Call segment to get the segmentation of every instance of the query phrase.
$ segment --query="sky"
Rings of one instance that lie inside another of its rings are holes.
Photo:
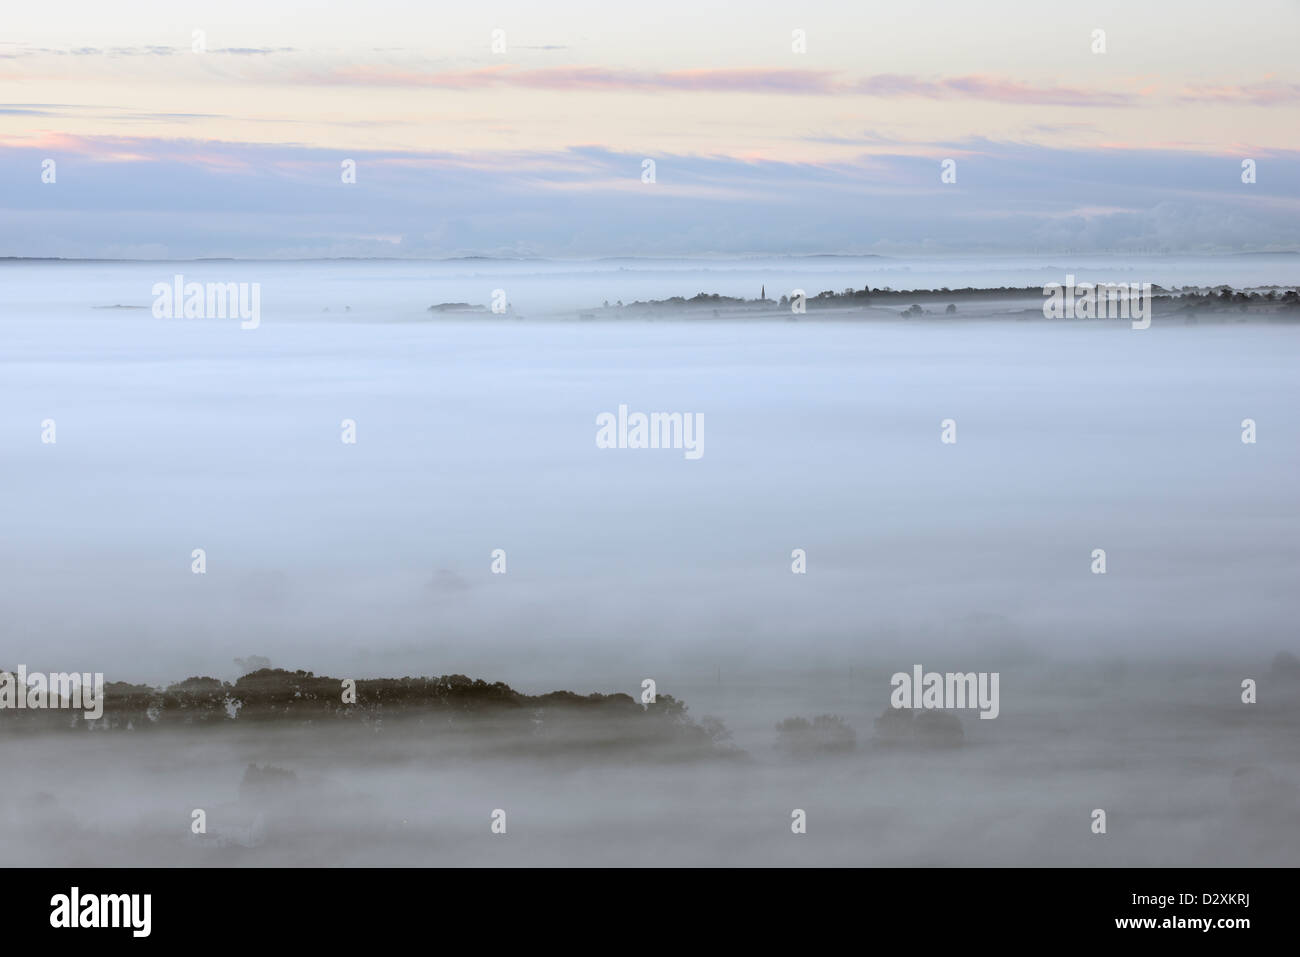
[[[0,255],[129,258],[493,255],[567,257],[854,253],[1240,252],[1300,249],[1300,70],[1295,57],[1300,1],[1271,0],[1240,6],[1206,2],[919,2],[904,4],[659,2],[632,6],[589,2],[445,4],[396,0],[327,5],[289,1],[11,4],[0,40]],[[943,161],[954,161],[955,183],[940,180]],[[1255,183],[1241,181],[1244,160],[1255,163]],[[356,182],[343,182],[344,161],[355,162]]]

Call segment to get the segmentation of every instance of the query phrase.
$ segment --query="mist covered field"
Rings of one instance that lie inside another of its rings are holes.
[[[494,865],[1293,866],[1300,854],[1300,801],[1296,800],[1300,681],[1260,669],[1262,702],[1247,713],[1234,703],[1237,670],[1219,667],[1015,666],[1003,669],[1004,711],[995,722],[963,717],[964,741],[953,747],[885,747],[873,734],[870,718],[887,703],[885,669],[865,672],[854,683],[833,677],[754,675],[691,695],[725,720],[744,755],[642,759],[638,754],[529,757],[526,742],[403,729],[288,727],[140,734],[114,732],[40,735],[5,741],[7,784],[0,810],[8,864],[219,866],[292,865]],[[845,753],[791,753],[778,747],[771,718],[838,710],[858,732],[858,747]],[[259,787],[249,764],[292,772],[292,778]],[[1092,835],[1089,815],[1096,808],[1108,809],[1108,834]],[[791,835],[791,812],[807,811],[807,834]],[[195,808],[207,812],[207,834],[189,832]],[[507,833],[491,834],[491,812],[506,811]]]
[[[341,677],[466,674],[535,695],[555,690],[639,695],[645,678],[727,731],[709,754],[587,749],[581,724],[561,752],[533,753],[529,735],[396,724],[241,723],[179,730],[0,732],[0,841],[11,864],[362,865],[1295,865],[1300,862],[1300,684],[1294,673],[1300,565],[1300,325],[1215,314],[1134,331],[1127,322],[1024,321],[1023,304],[962,305],[955,317],[840,316],[692,319],[580,321],[602,302],[712,292],[755,297],[772,264],[684,270],[534,267],[487,265],[280,264],[0,264],[0,581],[0,668],[84,672],[161,687],[197,674],[234,682],[250,660]],[[1001,673],[999,717],[953,710],[962,734],[940,745],[884,741],[875,721],[890,707],[890,676],[921,663],[927,670]],[[262,325],[152,317],[149,287],[175,273],[263,282]],[[595,417],[619,408],[702,414],[702,457],[673,449],[598,449]],[[837,714],[855,735],[852,748],[789,746],[777,723]],[[486,303],[501,284],[524,319],[430,314],[437,302]],[[830,263],[802,284],[811,292],[854,285],[849,272],[902,266]],[[996,270],[989,284],[1062,280],[1033,264]],[[1245,265],[1241,286],[1295,281],[1286,268]],[[1232,281],[1181,264],[1166,281]],[[807,834],[791,835],[791,810],[807,811]],[[206,810],[208,834],[191,834],[192,810]],[[1258,704],[1242,703],[1242,680],[1258,681]],[[492,810],[507,811],[507,833],[490,833]],[[1089,830],[1096,808],[1107,810],[1107,834]],[[807,574],[791,574],[793,549],[805,550]],[[800,277],[766,278],[770,298]],[[342,420],[355,422],[356,444],[339,440]],[[192,550],[205,550],[206,573],[192,574]],[[939,441],[945,419],[956,421],[956,443]],[[491,571],[495,549],[509,556],[506,574]],[[1106,550],[1106,574],[1093,574],[1094,549]],[[1244,419],[1257,423],[1257,442],[1242,443]],[[44,421],[57,423],[57,443],[41,442]],[[931,288],[934,264],[911,264]]]

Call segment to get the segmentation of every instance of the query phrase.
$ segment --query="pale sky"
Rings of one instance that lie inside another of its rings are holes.
[[[389,0],[352,4],[278,0],[191,2],[76,3],[8,5],[0,54],[0,255],[198,256],[527,254],[564,256],[725,253],[1156,247],[1170,244],[1197,251],[1296,248],[1300,207],[1300,2],[1273,0],[1237,6],[1206,2],[916,2],[899,4],[659,2],[635,5],[588,2],[448,4]],[[957,183],[940,184],[939,163],[957,160]],[[341,184],[341,160],[356,160],[357,183]],[[1257,183],[1241,183],[1241,160],[1256,160]],[[645,158],[656,161],[656,183],[640,180]],[[46,159],[56,161],[56,182],[40,182]],[[1093,52],[1093,30],[1105,30],[1105,53]],[[794,30],[805,31],[806,53],[791,49]],[[504,31],[505,52],[492,50],[493,30]]]

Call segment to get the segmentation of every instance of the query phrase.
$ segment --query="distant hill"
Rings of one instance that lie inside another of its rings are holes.
[[[81,710],[57,709],[29,710],[0,709],[0,734],[97,730],[142,734],[169,730],[214,733],[236,727],[390,730],[403,729],[433,733],[466,732],[501,741],[527,753],[579,749],[585,752],[657,751],[666,757],[738,756],[741,752],[725,742],[729,735],[717,719],[692,720],[684,703],[665,693],[644,704],[623,693],[580,695],[566,690],[528,696],[504,684],[460,675],[346,680],[299,670],[261,668],[232,683],[198,675],[162,688],[119,682],[105,683],[103,717],[88,722]]]

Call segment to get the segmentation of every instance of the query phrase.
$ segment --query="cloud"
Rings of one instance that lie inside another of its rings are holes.
[[[1130,94],[1099,91],[1090,91],[1058,86],[1037,86],[1003,78],[975,75],[930,80],[912,76],[893,74],[882,74],[859,81],[854,87],[854,93],[882,97],[912,96],[933,99],[970,99],[1019,104],[1106,107],[1125,107],[1134,105],[1135,99]]]
[[[1269,181],[1245,190],[1224,158],[1185,151],[1053,148],[975,138],[819,163],[784,162],[743,156],[660,154],[655,185],[640,182],[642,156],[592,146],[542,151],[351,151],[359,172],[355,186],[341,183],[339,151],[284,144],[44,134],[0,140],[0,180],[21,186],[7,191],[0,217],[0,255],[95,257],[126,249],[147,249],[169,257],[401,256],[530,255],[558,257],[842,253],[908,248],[955,252],[1150,249],[1177,251],[1230,250],[1300,245],[1300,153],[1274,151]],[[939,183],[940,156],[960,156],[958,185]],[[35,172],[45,156],[59,161],[59,183],[43,186]]]
[[[17,48],[0,53],[0,59],[14,59],[47,56],[99,57],[114,58],[139,57],[165,57],[193,53],[191,47],[181,47],[165,45],[52,48],[5,44]],[[264,56],[301,52],[295,47],[226,47],[207,50],[204,55],[221,54],[236,56]]]
[[[1231,85],[1193,85],[1185,88],[1178,98],[1181,102],[1200,103],[1246,104],[1260,106],[1296,105],[1300,100],[1300,84],[1289,83],[1262,82],[1253,84]]]
[[[364,86],[426,87],[459,90],[505,88],[600,92],[637,92],[646,91],[804,95],[825,96],[920,97],[934,99],[965,99],[1036,105],[1127,107],[1138,102],[1131,94],[1053,86],[1038,86],[1004,78],[976,75],[936,79],[896,74],[882,74],[854,81],[842,79],[836,71],[824,70],[752,68],[641,71],[594,66],[572,66],[523,69],[506,64],[463,70],[423,72],[409,69],[360,65],[301,75],[302,82]]]
[[[225,47],[206,51],[212,53],[243,56],[266,56],[276,54],[300,52],[295,47],[272,47],[262,48],[240,47]]]
[[[422,72],[383,67],[361,66],[337,69],[316,76],[314,81],[328,84],[384,86],[419,86],[466,90],[504,87],[569,91],[621,92],[667,90],[705,92],[820,94],[836,92],[831,71],[747,69],[701,69],[658,72],[637,71],[591,66],[555,67],[539,69],[520,69],[503,65],[456,71]]]
[[[88,105],[60,104],[0,104],[0,116],[34,116],[50,118],[103,119],[117,122],[162,123],[185,122],[202,119],[229,118],[229,114],[175,112],[147,112],[129,111],[122,108]]]

